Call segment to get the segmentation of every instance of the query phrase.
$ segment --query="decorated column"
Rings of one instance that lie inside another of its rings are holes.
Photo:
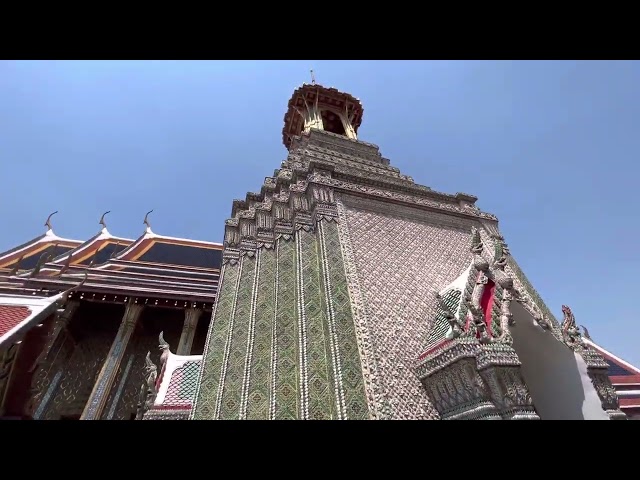
[[[176,353],[178,355],[190,355],[198,322],[199,319],[202,313],[201,309],[190,308],[185,311],[185,320]]]
[[[64,309],[56,313],[53,323],[47,336],[45,346],[31,368],[33,372],[31,387],[34,392],[27,409],[34,419],[38,419],[46,409],[48,402],[59,385],[62,375],[59,370],[62,360],[58,354],[65,341],[65,330],[77,311],[80,304],[78,300],[69,300]]]
[[[79,306],[79,300],[72,300],[67,302],[65,308],[56,314],[52,327],[47,337],[45,345],[40,355],[33,366],[34,369],[47,360],[52,351],[54,346],[59,339],[61,333],[69,324],[76,312]]]
[[[120,326],[107,357],[103,365],[88,401],[82,414],[81,420],[88,420],[99,419],[104,408],[108,395],[116,376],[118,369],[131,336],[134,330],[143,307],[133,302],[133,300],[129,300],[126,307],[125,313]]]

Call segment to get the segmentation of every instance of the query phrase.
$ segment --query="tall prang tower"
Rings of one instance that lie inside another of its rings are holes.
[[[222,269],[217,299],[202,361],[190,419],[598,419],[623,418],[602,357],[584,342],[569,307],[563,307],[564,319],[560,325],[510,256],[494,215],[480,211],[472,194],[443,194],[415,183],[380,154],[378,147],[356,138],[363,115],[362,103],[351,95],[312,82],[295,89],[284,118],[283,141],[289,156],[259,190],[233,202],[231,218],[226,221]]]

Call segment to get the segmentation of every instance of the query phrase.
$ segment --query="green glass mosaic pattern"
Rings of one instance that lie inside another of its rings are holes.
[[[275,386],[274,419],[299,419],[299,393],[298,384],[300,375],[298,357],[299,353],[296,300],[296,277],[295,244],[293,240],[286,241],[281,239],[277,243],[277,288],[276,333],[276,351],[272,353],[275,360]]]
[[[194,398],[196,391],[200,362],[198,361],[188,361],[173,371],[168,389],[163,402],[163,406],[176,407],[181,406],[186,407],[190,407]]]
[[[225,355],[225,350],[234,312],[237,280],[240,272],[239,264],[234,266],[227,264],[224,268],[222,280],[217,299],[215,314],[210,327],[211,331],[205,355],[199,395],[194,413],[194,419],[216,419],[216,408],[219,398],[219,388],[223,362]]]
[[[314,234],[303,230],[299,230],[296,239],[299,255],[298,262],[299,274],[299,280],[304,291],[304,297],[299,315],[303,320],[305,325],[303,333],[306,333],[306,359],[306,378],[307,396],[307,414],[309,419],[331,419],[336,417],[333,389],[329,376],[329,360],[326,355],[329,347],[326,343],[324,331],[324,324],[326,320],[322,305],[317,246]]]
[[[245,256],[242,260],[242,269],[237,298],[237,302],[230,341],[228,358],[223,368],[225,372],[219,419],[238,419],[240,415],[241,400],[245,375],[245,364],[249,329],[251,318],[254,283],[256,271],[256,258]]]
[[[354,323],[348,290],[339,237],[337,224],[333,222],[321,222],[321,229],[324,255],[326,255],[327,274],[329,282],[330,295],[336,329],[342,386],[345,409],[344,416],[349,419],[368,419],[369,415]]]
[[[434,346],[445,339],[446,335],[449,330],[450,326],[449,322],[443,310],[438,306],[437,312],[430,330],[428,334],[426,344],[428,349]],[[456,314],[458,310],[462,293],[459,289],[451,289],[442,295],[442,300],[452,314]]]
[[[508,265],[513,271],[537,305],[548,318],[558,323],[556,318],[548,307],[544,302],[541,297],[533,286],[529,281],[513,257],[511,256],[508,260]]]
[[[494,338],[500,336],[502,332],[500,323],[501,321],[500,317],[501,315],[501,305],[503,294],[503,290],[500,286],[496,284],[495,287],[493,297],[492,309],[490,313],[491,317],[491,334]]]
[[[272,250],[262,249],[259,253],[259,267],[257,284],[256,301],[254,308],[254,328],[252,341],[249,350],[250,371],[248,381],[247,404],[246,419],[269,419],[271,391],[271,365],[272,335],[274,318],[275,298],[274,291],[276,267],[276,253]]]
[[[328,297],[330,288],[327,276],[327,265],[325,259],[326,252],[324,250],[322,230],[322,222],[318,222],[316,226],[316,243],[318,259],[320,297],[323,314],[323,331],[325,343],[325,353],[327,365],[327,376],[330,394],[333,398],[335,415],[331,418],[344,419],[343,409],[344,403],[343,399],[344,395],[340,370],[340,356],[337,345],[337,340],[335,320],[332,308],[333,301]]]

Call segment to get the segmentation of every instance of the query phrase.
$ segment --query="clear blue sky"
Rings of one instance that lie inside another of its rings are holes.
[[[563,302],[571,306],[579,324],[586,325],[595,340],[622,357],[640,366],[640,321],[632,311],[638,296],[640,219],[634,191],[638,191],[640,147],[640,63],[601,61],[283,61],[114,61],[24,62],[0,61],[0,155],[2,170],[0,197],[0,251],[4,251],[43,232],[47,214],[58,209],[53,226],[59,235],[83,240],[96,233],[101,212],[112,210],[106,221],[113,235],[135,238],[142,232],[145,211],[155,209],[150,220],[156,233],[221,242],[224,221],[230,213],[232,200],[258,188],[287,155],[281,140],[283,118],[290,95],[315,70],[318,83],[352,93],[364,104],[364,119],[358,138],[379,145],[383,155],[417,182],[448,193],[465,192],[478,196],[480,208],[496,214],[513,255],[559,319]]]

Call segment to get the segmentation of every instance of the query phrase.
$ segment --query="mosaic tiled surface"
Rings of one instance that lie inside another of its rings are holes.
[[[260,249],[254,258],[244,256],[238,266],[227,266],[210,336],[208,350],[203,368],[199,398],[195,407],[194,418],[301,419],[369,418],[369,414],[364,388],[357,343],[336,223],[323,221],[316,231],[299,230],[292,239],[279,239],[274,249]]]
[[[323,308],[320,287],[318,256],[315,234],[300,230],[296,236],[298,254],[299,284],[303,292],[299,299],[299,316],[302,326],[302,333],[303,361],[304,368],[301,380],[303,384],[302,398],[303,402],[302,417],[312,419],[330,419],[336,417],[333,383],[330,370],[330,357],[328,341],[325,337],[324,326],[327,320]]]
[[[200,362],[192,361],[187,361],[173,371],[169,386],[163,402],[163,407],[190,407],[195,396],[200,365]]]
[[[430,325],[437,312],[436,292],[458,277],[472,259],[469,251],[471,226],[444,225],[437,216],[424,212],[422,222],[412,209],[403,216],[403,208],[392,206],[386,214],[382,205],[377,211],[367,209],[360,203],[345,196],[343,200],[345,205],[347,228],[366,308],[368,330],[378,373],[372,381],[377,383],[390,408],[388,417],[399,419],[403,418],[428,419],[438,417],[413,369],[416,357],[424,347]],[[430,215],[434,223],[429,222]]]
[[[0,305],[0,336],[5,334],[24,320],[31,314],[31,310],[28,307],[22,306],[4,305]]]
[[[254,325],[249,347],[247,361],[249,368],[245,398],[246,411],[245,418],[250,419],[262,419],[269,418],[270,413],[271,385],[271,358],[275,302],[275,294],[274,290],[276,267],[276,253],[272,250],[262,249],[259,253],[259,270],[255,300]]]
[[[240,271],[240,265],[229,265],[224,266],[224,273],[215,309],[215,313],[211,323],[206,354],[203,360],[202,371],[197,401],[194,410],[193,419],[211,419],[216,418],[218,400],[220,396],[220,388],[223,362],[227,354],[226,350],[227,340],[232,327],[233,313],[234,313],[237,282]]]
[[[328,298],[330,305],[336,340],[336,354],[338,362],[337,369],[339,377],[340,394],[339,399],[342,404],[342,417],[348,419],[369,419],[369,411],[364,386],[364,382],[350,300],[342,255],[337,223],[324,221],[319,223],[319,233],[321,237],[328,288]]]
[[[502,333],[500,324],[501,320],[501,305],[504,291],[499,285],[495,285],[494,287],[492,308],[491,311],[491,335],[494,337],[499,337]]]
[[[188,409],[180,409],[176,410],[170,409],[151,409],[144,415],[143,420],[189,420],[190,410]]]
[[[510,256],[505,271],[513,277],[516,277],[524,287],[536,304],[548,318],[557,323],[558,322],[555,316],[545,303],[537,291],[527,278],[515,260]]]
[[[286,241],[281,239],[277,243],[277,305],[275,341],[276,349],[273,353],[275,380],[272,385],[274,398],[272,409],[272,416],[276,419],[298,419],[299,399],[298,381],[300,373],[298,358],[299,352],[296,307],[296,280],[295,257],[295,244],[293,240]]]
[[[450,325],[443,309],[438,306],[436,315],[433,321],[432,329],[429,331],[426,343],[427,348],[434,346],[445,339],[446,335],[450,329]],[[462,292],[456,288],[452,288],[442,295],[442,300],[452,314],[456,315],[460,302],[462,296]]]
[[[228,356],[222,367],[224,379],[219,419],[238,419],[240,414],[241,400],[245,375],[245,364],[252,310],[252,302],[257,258],[244,257],[242,261],[242,269],[237,296],[233,327],[230,337],[230,341],[228,346],[229,352]]]

